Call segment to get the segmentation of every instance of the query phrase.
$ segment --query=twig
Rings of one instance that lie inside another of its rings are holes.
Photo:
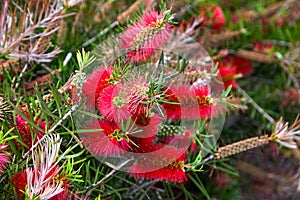
[[[82,47],[85,47],[96,41],[97,39],[98,38],[109,32],[109,31],[113,29],[118,25],[119,25],[119,22],[118,21],[114,21],[111,25],[107,27],[103,30],[100,32],[95,36],[90,39],[83,44]]]
[[[239,170],[252,175],[255,176],[261,177],[262,178],[271,179],[278,182],[283,184],[287,184],[294,183],[296,179],[292,177],[285,176],[281,176],[274,173],[272,173],[265,171],[262,169],[252,165],[246,162],[242,161],[238,161],[236,166],[238,170]]]
[[[210,154],[210,155],[197,164],[193,167],[194,169],[207,163],[210,161],[214,160],[215,159],[215,155],[217,154]],[[189,168],[185,171],[190,171],[193,169]]]
[[[90,189],[87,193],[87,195],[88,197],[95,188],[96,187],[102,183],[107,179],[112,176],[112,175],[123,167],[127,164],[133,160],[133,158],[126,160],[119,165],[117,166],[112,166],[113,170],[107,174],[100,180],[96,183],[91,185],[91,186],[86,187],[86,189]],[[107,165],[111,166],[113,165],[107,162],[106,163]]]
[[[33,149],[34,149],[39,145],[41,141],[43,141],[46,136],[50,134],[59,126],[70,116],[79,108],[80,104],[76,104],[72,106],[71,110],[68,111],[54,126],[50,129],[49,130],[41,139],[38,139],[38,141],[23,155],[23,159],[25,159]]]
[[[141,4],[145,2],[145,0],[138,0],[136,1],[127,9],[123,12],[117,17],[117,21],[121,24],[124,24],[125,23],[127,19],[130,14],[136,12],[138,8],[139,8]]]
[[[236,88],[251,104],[259,113],[263,115],[263,117],[267,119],[271,124],[274,124],[275,122],[275,120],[267,113],[249,96],[241,87],[237,85]]]
[[[299,94],[300,94],[300,86],[298,81],[295,76],[291,73],[287,66],[285,62],[281,62],[281,66],[283,69],[287,74],[290,79],[293,83],[295,88],[297,89]]]
[[[146,187],[159,182],[159,180],[150,180],[152,181],[148,181],[139,186],[140,187],[135,189],[131,192],[130,192],[128,196],[130,197],[134,196],[132,195],[134,194],[140,189],[142,189]],[[149,197],[146,198],[151,199]]]
[[[276,45],[277,46],[281,46],[292,47],[292,43],[290,42],[283,41],[279,40],[264,40],[263,43],[268,44]]]
[[[278,59],[276,57],[270,56],[266,54],[258,52],[241,49],[238,49],[235,53],[235,55],[239,57],[246,58],[246,59],[258,62],[267,63],[271,63],[278,62]]]
[[[28,65],[29,61],[28,61],[25,65],[21,72],[16,81],[17,81],[15,86],[15,90],[17,90],[20,84],[21,79],[24,75],[24,74],[27,69],[29,64]]]

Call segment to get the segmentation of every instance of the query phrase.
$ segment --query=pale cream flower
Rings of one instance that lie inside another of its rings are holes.
[[[299,140],[300,140],[300,121],[299,114],[291,126],[287,126],[290,124],[287,122],[285,124],[282,118],[275,124],[275,129],[270,138],[278,143],[284,147],[292,149],[297,148],[297,143],[294,141]]]
[[[27,188],[26,192],[28,197],[32,199],[38,198],[42,200],[50,199],[50,198],[55,196],[64,191],[62,184],[64,183],[62,181],[58,182],[53,181],[54,177],[58,175],[62,168],[57,165],[61,158],[58,155],[60,149],[61,141],[60,137],[57,133],[56,135],[46,135],[43,140],[39,144],[39,145],[32,153],[33,167],[27,167],[26,171],[27,175]],[[28,158],[27,163],[28,166],[29,159]]]

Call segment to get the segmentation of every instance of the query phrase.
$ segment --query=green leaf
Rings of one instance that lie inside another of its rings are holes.
[[[202,182],[199,178],[198,176],[192,176],[192,174],[187,175],[189,176],[189,177],[195,185],[202,193],[205,197],[209,200],[211,199],[205,187]]]

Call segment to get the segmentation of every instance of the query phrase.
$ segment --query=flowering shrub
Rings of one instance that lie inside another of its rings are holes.
[[[300,187],[299,158],[300,125],[299,110],[300,100],[299,69],[299,1],[268,1],[260,2],[240,1],[144,1],[105,1],[85,0],[47,1],[35,0],[15,1],[3,0],[0,6],[0,182],[0,199],[217,199],[298,199]]]

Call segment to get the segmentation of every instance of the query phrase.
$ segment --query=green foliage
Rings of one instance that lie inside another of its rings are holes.
[[[0,182],[5,186],[0,188],[0,199],[17,198],[16,193],[9,181],[14,174],[26,168],[26,161],[24,157],[26,145],[20,138],[20,134],[15,125],[15,116],[20,115],[32,127],[31,134],[38,131],[46,134],[53,129],[52,133],[59,133],[63,139],[62,148],[63,159],[59,164],[63,166],[62,173],[68,175],[73,195],[76,191],[79,196],[89,194],[92,199],[229,199],[242,199],[241,190],[253,183],[247,182],[243,186],[239,182],[239,173],[235,168],[236,160],[248,158],[236,156],[229,160],[201,162],[207,158],[202,156],[203,152],[212,150],[204,148],[212,147],[213,151],[217,151],[216,147],[209,146],[213,139],[210,134],[204,131],[205,120],[200,120],[194,125],[197,130],[195,141],[197,145],[201,150],[187,158],[187,166],[189,177],[189,182],[182,184],[176,184],[135,179],[121,171],[115,173],[99,185],[95,185],[113,170],[88,153],[81,143],[80,134],[87,131],[74,126],[74,116],[70,115],[63,119],[74,107],[67,102],[68,98],[67,92],[62,94],[57,91],[73,76],[72,83],[76,85],[79,93],[81,92],[82,84],[86,77],[86,73],[94,63],[95,58],[89,51],[113,34],[122,32],[128,24],[135,22],[134,17],[130,17],[125,25],[120,24],[101,35],[99,32],[110,26],[124,10],[129,7],[132,2],[110,1],[117,5],[110,9],[109,16],[104,16],[100,23],[94,23],[94,16],[101,7],[96,7],[96,1],[89,0],[80,5],[75,8],[68,8],[64,12],[72,12],[81,13],[83,17],[78,16],[80,23],[75,22],[75,17],[65,18],[65,38],[58,34],[52,37],[52,42],[61,47],[62,51],[52,62],[48,64],[19,61],[0,70],[0,92],[11,105],[14,111],[11,115],[7,115],[3,121],[0,117],[0,144],[8,144],[11,154],[10,161],[4,171],[0,176]],[[253,9],[259,13],[263,13],[267,7],[277,1],[271,0],[263,2],[245,1],[197,1],[195,5],[180,16],[179,26],[182,22],[188,23],[199,15],[199,9],[214,4],[220,4],[224,11],[228,27],[230,31],[245,29],[246,31],[237,38],[226,41],[215,48],[208,49],[211,55],[215,54],[221,49],[228,49],[233,53],[240,49],[251,49],[253,42],[270,40],[285,42],[289,45],[273,45],[270,55],[274,53],[280,60],[284,59],[287,52],[299,44],[300,26],[299,22],[292,25],[277,26],[275,22],[263,26],[259,21],[241,21],[235,24],[231,20],[235,14],[242,13],[246,10]],[[282,108],[283,92],[294,85],[281,67],[279,62],[270,64],[254,62],[253,71],[250,75],[237,80],[241,88],[270,115],[277,120],[281,115],[289,122],[300,112],[298,104]],[[271,124],[250,104],[245,101],[241,103],[248,106],[247,110],[228,115],[220,141],[220,146],[245,138],[270,132]],[[164,56],[162,52],[155,75],[151,76],[149,93],[163,95],[162,88],[164,84]],[[131,67],[119,59],[115,64],[112,77],[115,82],[127,73]],[[210,175],[212,170],[219,172],[224,172],[229,175],[230,183],[221,188]],[[160,1],[159,6],[162,12],[168,12],[164,20],[173,20],[173,12],[180,12],[179,8],[169,6],[170,1]],[[32,89],[26,88],[26,84],[34,82],[36,78],[54,71],[55,69],[61,72],[51,76],[51,81],[45,81],[41,83],[35,83]],[[161,127],[161,135],[179,135],[184,131],[175,125],[167,127]],[[180,75],[186,69],[188,62],[179,56],[175,68],[178,73],[173,76]],[[221,95],[221,99],[232,97],[243,97],[238,91],[229,87]],[[75,54],[66,66],[62,65],[67,53]],[[9,52],[0,53],[0,66],[3,60],[9,60]],[[130,120],[122,125],[121,130],[130,131]],[[27,116],[20,109],[20,105],[30,108]],[[91,117],[100,119],[103,117],[92,113],[83,113]],[[91,38],[96,39],[83,49],[83,44]],[[29,67],[20,78],[20,72],[27,63]],[[299,69],[289,65],[292,72],[299,75]],[[46,130],[42,129],[38,124],[42,121],[46,121]],[[225,102],[226,107],[236,108],[233,104]],[[210,73],[214,73],[218,66],[213,66]],[[192,5],[194,1],[186,1],[185,5]],[[50,94],[51,98],[44,100],[44,96]],[[279,13],[288,14],[282,8]],[[15,142],[21,144],[17,149]],[[17,88],[15,87],[17,83],[21,85]],[[76,113],[81,115],[83,110]],[[154,102],[142,102],[146,104]],[[253,160],[257,158],[252,156]]]

